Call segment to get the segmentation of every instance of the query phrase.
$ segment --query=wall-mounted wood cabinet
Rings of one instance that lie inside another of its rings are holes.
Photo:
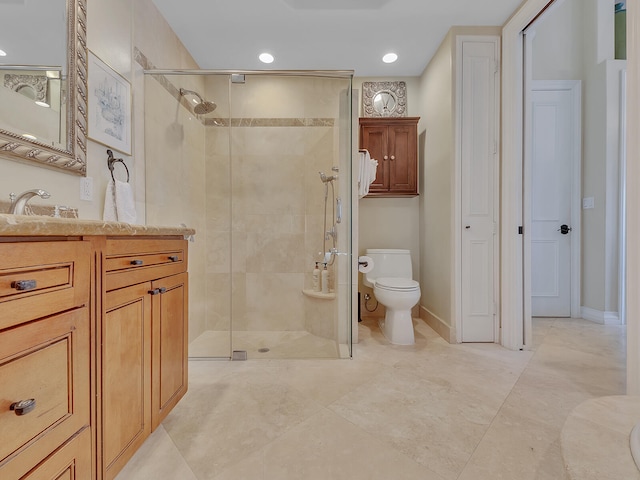
[[[368,117],[359,119],[360,127],[359,148],[368,150],[371,157],[379,162],[375,181],[370,185],[367,197],[402,197],[418,195],[418,166],[417,143],[417,125],[420,117]]]

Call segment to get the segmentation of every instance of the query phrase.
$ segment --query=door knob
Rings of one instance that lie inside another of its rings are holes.
[[[564,224],[556,231],[559,231],[564,235],[568,234],[572,229],[572,228],[565,224]]]

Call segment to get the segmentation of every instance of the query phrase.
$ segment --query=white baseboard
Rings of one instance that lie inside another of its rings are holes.
[[[455,329],[449,325],[444,321],[436,315],[424,307],[420,305],[420,318],[443,338],[450,343],[457,343],[456,338]]]
[[[599,324],[606,325],[622,325],[619,317],[618,312],[609,312],[596,310],[588,307],[582,306],[581,309],[581,316],[583,319],[591,321]]]

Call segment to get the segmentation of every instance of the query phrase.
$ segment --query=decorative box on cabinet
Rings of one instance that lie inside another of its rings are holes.
[[[23,241],[0,244],[0,479],[59,479],[66,464],[73,465],[74,472],[65,478],[91,479],[91,444],[89,435],[90,411],[90,321],[89,311],[90,247],[89,242],[73,241],[39,242]],[[74,440],[83,437],[85,441]]]
[[[368,150],[370,157],[378,161],[376,180],[370,185],[368,197],[375,197],[385,196],[392,197],[418,196],[417,125],[420,117],[367,117],[359,119],[360,127],[360,148]]]
[[[101,329],[101,406],[102,479],[113,479],[149,435],[161,422],[187,391],[187,344],[188,340],[187,317],[188,284],[187,279],[187,241],[174,239],[135,239],[125,237],[106,240],[103,258],[105,296]]]

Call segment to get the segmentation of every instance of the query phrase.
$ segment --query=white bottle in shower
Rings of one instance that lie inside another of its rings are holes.
[[[319,262],[315,262],[315,267],[313,271],[313,291],[316,292],[320,292],[321,290],[320,279],[320,275]]]
[[[327,268],[327,264],[325,262],[324,265],[324,269],[322,270],[321,277],[321,289],[322,293],[329,293],[329,272]]]

